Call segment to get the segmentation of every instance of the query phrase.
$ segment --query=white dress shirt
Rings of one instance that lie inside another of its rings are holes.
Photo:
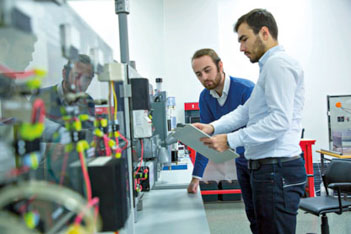
[[[266,52],[259,60],[260,72],[258,81],[248,101],[242,106],[224,116],[218,120],[211,123],[215,130],[214,134],[227,133],[246,125],[246,127],[227,135],[230,147],[234,149],[239,146],[244,146],[246,150],[244,155],[248,159],[259,159],[271,157],[288,157],[297,155],[301,153],[301,149],[299,143],[302,129],[301,124],[304,101],[304,76],[302,68],[296,61],[286,54],[285,50],[280,46],[275,46]]]
[[[227,76],[224,72],[225,77],[224,78],[224,84],[222,94],[220,97],[218,94],[214,89],[210,90],[210,93],[212,97],[216,98],[220,106],[223,106],[227,98],[229,90],[230,84],[230,80],[229,76]]]
[[[230,86],[230,78],[225,73],[224,85],[222,93],[222,94],[220,97],[218,94],[214,89],[210,90],[210,95],[217,100],[220,106],[223,106],[227,99]],[[212,170],[212,173],[216,173],[219,171],[221,172],[226,170],[232,167],[228,167],[229,163],[225,162],[226,163],[211,163],[211,161],[209,161],[209,163],[206,168],[210,165],[210,167],[212,167],[216,170]],[[203,178],[195,175],[194,176],[193,174],[193,178],[201,179]],[[207,174],[206,172],[205,176],[206,178],[206,174]]]

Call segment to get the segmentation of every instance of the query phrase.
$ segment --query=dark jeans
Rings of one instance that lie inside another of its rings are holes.
[[[253,194],[253,198],[258,228],[260,234],[295,234],[296,230],[296,218],[300,197],[304,194],[306,179],[306,174],[302,158],[294,160],[275,164],[266,164],[255,170],[250,170],[251,174],[251,186]]]
[[[241,189],[241,193],[244,201],[246,214],[248,219],[250,223],[250,227],[253,234],[258,234],[258,228],[255,216],[254,210],[254,206],[252,196],[252,192],[250,182],[250,173],[248,168],[247,165],[244,165],[241,163],[236,162],[236,169],[238,181]]]

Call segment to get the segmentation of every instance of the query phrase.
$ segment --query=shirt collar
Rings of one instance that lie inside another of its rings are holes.
[[[224,73],[225,77],[224,78],[224,85],[222,93],[222,97],[224,95],[228,95],[230,84],[230,80],[228,75]],[[211,97],[212,95],[213,97],[219,99],[217,98],[221,98],[220,97],[214,89],[210,90]]]
[[[259,65],[260,69],[262,68],[270,56],[279,51],[284,51],[284,50],[283,46],[278,45],[276,46],[275,46],[271,48],[267,51],[264,54],[259,60]]]

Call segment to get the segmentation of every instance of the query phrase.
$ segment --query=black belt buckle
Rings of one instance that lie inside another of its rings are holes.
[[[260,164],[259,160],[248,160],[248,169],[252,170],[256,170],[260,168],[261,164]]]

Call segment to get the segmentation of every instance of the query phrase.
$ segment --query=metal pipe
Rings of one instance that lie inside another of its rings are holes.
[[[127,15],[122,13],[120,14],[118,14],[119,24],[119,28],[120,46],[120,54],[121,62],[124,63],[129,64],[129,53],[128,34]]]
[[[130,141],[130,145],[132,146],[127,148],[128,169],[129,173],[129,186],[130,190],[129,195],[132,207],[131,210],[130,221],[128,221],[126,229],[128,233],[134,234],[134,227],[133,225],[136,220],[136,210],[133,188],[134,184],[133,181],[133,177],[132,154],[131,149],[133,146],[132,133],[131,135],[132,127],[132,116],[131,101],[129,97],[124,97],[125,111],[125,126],[126,136]],[[129,66],[129,54],[128,33],[128,29],[127,16],[129,13],[129,0],[115,0],[115,13],[118,15],[119,23],[120,52],[121,63],[127,64],[127,75],[125,78],[125,85],[130,83],[128,64]]]
[[[119,22],[119,31],[120,45],[120,49],[121,63],[124,63],[129,64],[129,54],[128,33],[128,27],[127,16],[129,13],[129,1],[127,0],[115,0],[115,11],[118,16]]]

